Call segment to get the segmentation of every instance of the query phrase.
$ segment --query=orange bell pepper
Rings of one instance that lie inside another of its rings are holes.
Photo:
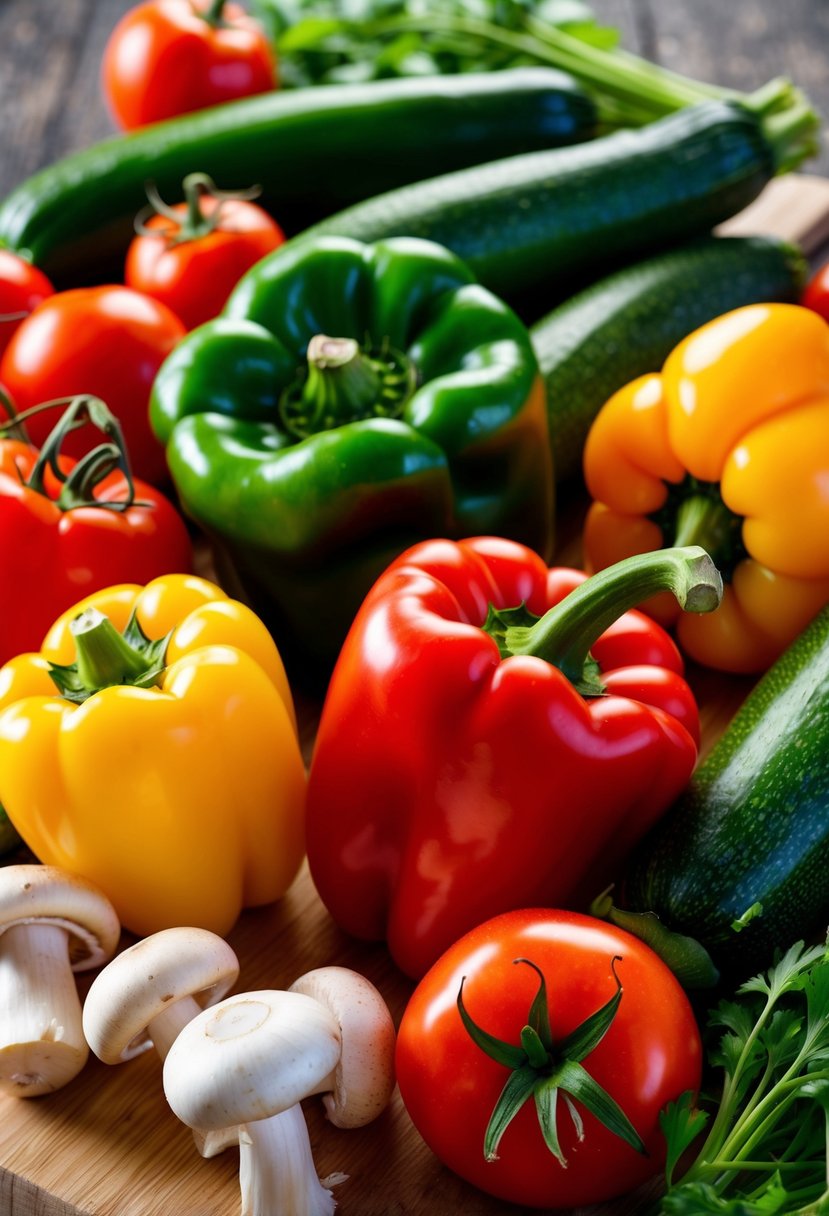
[[[756,673],[770,665],[829,600],[829,325],[814,312],[793,304],[760,304],[738,309],[710,322],[681,342],[669,356],[660,374],[641,376],[616,393],[599,413],[588,436],[584,457],[585,480],[592,499],[583,534],[585,565],[597,571],[633,553],[696,543],[708,550],[726,582],[722,605],[708,617],[680,616],[674,602],[661,595],[642,606],[664,625],[676,625],[678,641],[688,656],[706,666],[731,672]]]
[[[305,775],[290,692],[276,646],[259,618],[207,580],[179,574],[160,577],[144,586],[122,584],[94,593],[56,620],[38,652],[18,655],[0,669],[0,799],[15,827],[40,861],[89,878],[109,896],[124,927],[141,937],[174,925],[194,925],[225,935],[244,907],[278,900],[295,877],[304,854]]]

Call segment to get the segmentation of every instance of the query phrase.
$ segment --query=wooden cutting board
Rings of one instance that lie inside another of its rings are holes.
[[[160,1062],[153,1051],[119,1067],[108,1067],[92,1058],[76,1081],[54,1094],[29,1100],[0,1097],[0,1212],[5,1216],[236,1216],[239,1210],[238,1153],[234,1148],[209,1161],[197,1156],[189,1130],[175,1119],[163,1098]],[[509,1206],[480,1193],[443,1168],[419,1138],[396,1093],[388,1112],[367,1128],[346,1132],[328,1125],[317,1103],[305,1104],[318,1174],[346,1173],[350,1177],[334,1190],[343,1216],[432,1216],[460,1212],[467,1216],[518,1216],[527,1209]],[[244,913],[229,938],[242,963],[237,990],[287,987],[297,976],[314,967],[336,963],[356,969],[370,978],[385,996],[397,1023],[413,986],[392,965],[384,948],[355,942],[336,929],[320,902],[305,868],[284,900],[268,908]],[[774,181],[757,202],[722,228],[731,233],[771,233],[798,240],[813,255],[829,240],[829,179],[795,175]],[[704,752],[716,738],[750,689],[751,681],[690,668],[688,675],[701,709]],[[634,1194],[601,1211],[606,1216],[635,1216],[643,1202]],[[306,755],[310,755],[316,707],[300,706]],[[577,563],[578,552],[572,545],[558,555],[561,562]],[[79,976],[82,998],[91,979]]]

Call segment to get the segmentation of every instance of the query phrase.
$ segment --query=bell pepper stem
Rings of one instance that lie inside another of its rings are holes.
[[[308,376],[302,392],[303,401],[318,418],[333,421],[360,413],[375,402],[380,386],[380,378],[373,366],[362,354],[355,339],[330,337],[318,333],[311,340],[307,348]]]
[[[97,609],[90,607],[78,615],[70,624],[70,631],[75,641],[78,676],[83,685],[90,691],[124,683],[132,683],[147,670],[147,660],[116,630],[111,621]]]
[[[708,553],[697,545],[657,550],[627,558],[590,577],[531,626],[512,626],[506,630],[506,647],[512,655],[535,655],[558,667],[579,690],[595,693],[603,690],[588,666],[590,647],[623,614],[657,593],[670,591],[684,610],[692,612],[710,612],[719,605],[722,595],[722,579]]]
[[[223,19],[223,12],[226,4],[226,0],[210,0],[210,2],[202,14],[205,21],[212,26],[216,26],[220,25]]]
[[[739,544],[743,521],[730,510],[718,496],[697,492],[685,499],[677,510],[673,543],[675,547],[702,546],[719,566],[727,563],[732,556],[735,544]]]
[[[285,429],[299,439],[361,418],[399,416],[415,385],[415,372],[408,358],[385,343],[377,351],[363,349],[355,339],[316,334],[310,339],[306,354],[307,367],[298,381],[288,387],[281,400],[280,408]]]

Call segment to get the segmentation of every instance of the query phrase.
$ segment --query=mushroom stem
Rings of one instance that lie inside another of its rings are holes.
[[[184,1026],[201,1012],[201,1007],[195,997],[186,996],[172,1002],[151,1020],[147,1028],[147,1033],[162,1061],[166,1058],[170,1048]],[[198,1128],[192,1128],[193,1138],[197,1149],[201,1156],[208,1158],[218,1155],[226,1149],[238,1144],[238,1129],[234,1126],[226,1128],[206,1130]]]
[[[147,1033],[162,1061],[166,1058],[170,1048],[184,1026],[192,1020],[201,1011],[201,1007],[193,996],[185,996],[173,1001],[150,1021],[147,1028]]]
[[[70,964],[68,931],[57,925],[42,922],[16,924],[6,929],[0,940],[0,1088],[21,1098],[52,1092],[65,1084],[80,1072],[88,1057],[88,1048],[82,1030],[81,1005]]]
[[[268,1118],[243,1124],[239,1129],[240,1159],[241,1216],[331,1216],[337,1204],[330,1190],[323,1186],[316,1173],[305,1119],[300,1105],[296,1104]]]

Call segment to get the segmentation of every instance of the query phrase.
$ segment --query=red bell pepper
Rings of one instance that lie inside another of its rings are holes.
[[[662,628],[630,608],[658,590],[671,590],[686,610],[709,611],[719,604],[722,582],[708,555],[700,548],[664,550],[631,558],[591,578],[570,569],[549,569],[533,551],[511,541],[482,537],[458,543],[442,540],[415,545],[389,566],[366,598],[344,644],[327,692],[311,767],[307,819],[307,844],[311,873],[322,900],[341,927],[359,938],[386,941],[401,970],[418,978],[460,935],[495,914],[527,906],[584,907],[617,871],[627,853],[686,784],[696,760],[699,732],[697,707],[684,677],[680,653]]]
[[[94,591],[120,582],[143,584],[162,574],[192,570],[192,549],[187,528],[172,503],[152,486],[132,478],[119,424],[101,400],[82,396],[71,401],[40,450],[29,443],[21,426],[26,414],[0,427],[0,565],[6,590],[0,599],[0,667],[15,655],[37,649],[54,620],[72,605]],[[105,440],[79,461],[60,454],[66,435],[88,422],[103,431]]]

